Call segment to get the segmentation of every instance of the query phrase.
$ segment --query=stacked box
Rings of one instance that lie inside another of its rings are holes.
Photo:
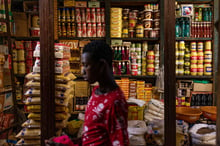
[[[145,101],[148,102],[152,99],[152,87],[145,87]]]
[[[90,96],[90,90],[89,83],[86,81],[75,81],[75,97],[86,97]]]
[[[136,98],[137,95],[137,91],[136,93],[137,89],[137,82],[135,81],[130,81],[129,84],[129,98]]]
[[[136,89],[137,93],[137,99],[144,100],[145,100],[145,81],[137,81],[137,91]]]
[[[126,99],[128,99],[129,95],[129,79],[127,78],[122,78],[121,81],[121,88],[123,92]]]
[[[110,25],[110,29],[111,37],[116,37],[120,38],[122,33],[122,8],[111,8],[111,12]]]

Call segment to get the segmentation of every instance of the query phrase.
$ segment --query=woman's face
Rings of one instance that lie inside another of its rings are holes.
[[[94,82],[98,81],[99,74],[99,70],[96,64],[91,58],[91,57],[90,53],[86,52],[87,53],[83,53],[81,58],[82,68],[82,72],[84,79],[88,81],[91,84],[96,83]]]

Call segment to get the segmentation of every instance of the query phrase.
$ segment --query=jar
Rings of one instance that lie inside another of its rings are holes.
[[[204,55],[203,51],[198,51],[197,56],[198,60],[196,61],[199,63],[203,63],[204,59]]]
[[[17,61],[18,59],[18,54],[16,53],[18,53],[17,49],[13,49],[13,61]]]
[[[197,74],[197,64],[196,63],[192,63],[190,69],[191,74],[192,76],[196,76]]]
[[[136,36],[137,38],[141,38],[144,37],[144,29],[143,24],[138,24],[136,27]]]
[[[152,19],[152,17],[153,11],[148,9],[149,10],[144,10],[144,18],[147,19]]]
[[[191,63],[197,63],[197,52],[195,51],[191,51],[190,60],[191,58]]]
[[[154,75],[155,69],[154,64],[152,63],[148,63],[147,68],[147,74],[150,75]]]
[[[154,19],[153,23],[153,27],[156,28],[160,28],[160,19]]]
[[[40,19],[39,21],[39,16],[38,15],[34,15],[32,18],[32,27],[39,27],[37,28],[41,27],[39,25]]]
[[[153,18],[156,19],[160,19],[160,12],[161,11],[157,10],[153,12]]]
[[[147,63],[153,63],[155,59],[154,51],[150,50],[152,51],[148,51],[147,54]]]
[[[144,28],[144,36],[145,38],[149,38],[150,32],[151,30],[152,32],[152,28]]]
[[[204,66],[204,75],[210,76],[211,74],[212,76],[212,64],[210,63],[205,63]]]
[[[204,71],[204,68],[203,63],[198,63],[197,68],[197,74],[200,76],[202,76]]]
[[[206,41],[205,44],[205,49],[207,50],[211,50],[211,41]]]
[[[144,22],[144,28],[152,28],[153,27],[153,23],[152,19],[145,19],[143,20]]]
[[[212,61],[212,51],[209,49],[208,51],[207,48],[204,52],[204,62],[207,63],[211,63]]]

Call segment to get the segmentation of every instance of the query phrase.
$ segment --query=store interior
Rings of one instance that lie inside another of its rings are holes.
[[[218,21],[220,4],[218,0],[133,0],[20,0],[0,0],[0,137],[0,145],[9,146],[14,145],[18,146],[29,145],[45,145],[44,141],[54,136],[68,135],[71,139],[81,137],[86,107],[91,95],[92,90],[97,84],[90,84],[83,79],[81,59],[82,51],[85,45],[94,40],[104,41],[111,46],[113,55],[112,60],[112,67],[115,80],[123,92],[128,104],[128,124],[129,142],[131,146],[159,145],[174,146],[220,145],[220,111],[220,85],[220,70],[219,66],[220,54],[218,50],[220,43],[218,29],[220,27]]]

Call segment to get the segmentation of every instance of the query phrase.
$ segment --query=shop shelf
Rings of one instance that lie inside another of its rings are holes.
[[[62,40],[104,40],[107,38],[103,37],[60,37],[57,39]]]
[[[176,0],[177,2],[182,3],[209,3],[215,1],[213,0]]]
[[[0,95],[3,94],[10,92],[12,92],[12,88],[2,88],[4,89],[0,89]]]
[[[122,77],[126,78],[139,79],[156,79],[156,76],[144,76],[140,75],[136,76],[130,75],[114,75],[115,78],[124,78]]]
[[[212,76],[190,76],[184,75],[182,76],[176,76],[176,79],[211,79],[214,77]]]
[[[180,41],[182,40],[187,41],[203,41],[212,40],[212,38],[193,38],[183,37],[179,37],[175,39]]]
[[[12,37],[16,40],[30,41],[39,41],[40,39],[40,37],[18,37],[14,36]]]
[[[113,40],[114,39],[118,40],[131,41],[159,41],[159,38],[110,38]]]
[[[0,18],[0,22],[5,22],[6,24],[7,20],[6,19]]]
[[[8,33],[6,32],[0,32],[0,37],[7,37],[8,35]]]
[[[26,74],[15,74],[15,77],[22,78],[24,78]]]

